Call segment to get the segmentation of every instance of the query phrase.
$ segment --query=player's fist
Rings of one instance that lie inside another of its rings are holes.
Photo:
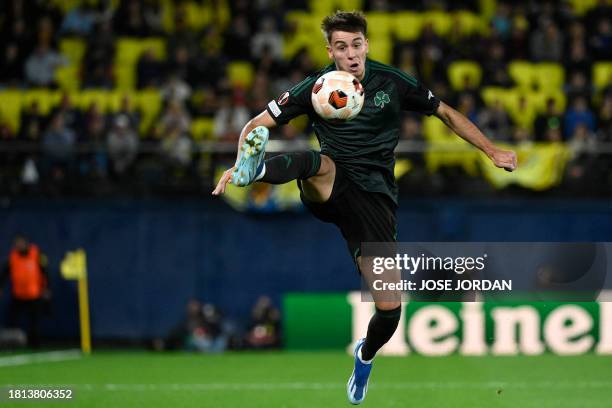
[[[227,184],[232,181],[232,174],[236,167],[232,167],[224,172],[212,193],[212,195],[216,196],[224,193],[226,188]]]
[[[497,167],[502,168],[508,171],[514,171],[517,167],[517,157],[515,151],[504,150],[496,148],[491,152],[489,156],[492,161]]]

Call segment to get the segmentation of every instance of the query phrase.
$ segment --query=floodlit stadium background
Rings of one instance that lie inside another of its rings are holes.
[[[610,2],[593,0],[497,2],[493,0],[431,1],[287,1],[62,1],[3,1],[0,9],[0,250],[4,261],[18,232],[27,236],[48,256],[51,298],[42,321],[42,351],[22,347],[23,336],[7,327],[5,318],[11,293],[6,285],[0,300],[0,386],[50,385],[73,387],[78,406],[344,406],[343,384],[351,369],[345,347],[363,332],[369,306],[354,300],[360,285],[343,240],[334,227],[317,221],[302,208],[295,184],[232,189],[221,199],[209,196],[219,173],[233,162],[240,128],[271,100],[328,61],[319,27],[322,17],[338,9],[364,9],[369,23],[370,58],[398,67],[421,80],[437,96],[470,117],[490,138],[517,150],[520,170],[510,174],[493,168],[483,156],[448,131],[438,119],[405,114],[395,168],[401,195],[398,219],[399,241],[611,241],[612,221],[612,22]],[[379,358],[367,402],[373,406],[426,406],[607,407],[612,387],[612,309],[604,292],[598,301],[584,304],[407,304],[398,356]],[[212,337],[223,341],[207,342],[208,333],[173,345],[171,335],[193,299],[199,300],[215,323]],[[271,153],[307,149],[316,144],[305,117],[272,132]],[[81,347],[79,280],[84,269],[67,253],[81,249],[86,257],[90,335],[94,353],[85,357],[70,350]],[[535,323],[503,345],[497,340],[493,313],[497,306]],[[580,323],[586,329],[566,339],[560,327]],[[465,323],[469,314],[486,316],[481,325]],[[485,335],[484,347],[473,347],[478,334]],[[254,321],[252,313],[266,309],[265,317]]]

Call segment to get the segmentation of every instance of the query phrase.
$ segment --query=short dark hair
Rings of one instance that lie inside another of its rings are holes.
[[[367,22],[364,14],[360,11],[354,11],[350,12],[342,11],[336,11],[336,13],[325,17],[322,22],[321,28],[328,42],[331,42],[331,36],[334,31],[342,31],[354,33],[361,32],[365,37],[367,34]]]

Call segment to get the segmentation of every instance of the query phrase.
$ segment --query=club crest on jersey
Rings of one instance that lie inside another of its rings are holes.
[[[286,104],[289,98],[289,92],[285,92],[279,96],[277,100],[278,105],[282,106]]]
[[[374,99],[375,106],[380,107],[382,110],[386,104],[390,103],[390,99],[388,94],[387,94],[383,91],[378,91],[375,96]]]

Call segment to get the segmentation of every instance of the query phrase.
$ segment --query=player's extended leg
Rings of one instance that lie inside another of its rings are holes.
[[[335,165],[332,159],[315,151],[305,151],[279,155],[264,161],[265,149],[268,139],[268,129],[261,126],[256,128],[248,134],[241,148],[240,156],[232,177],[232,182],[239,186],[246,186],[256,181],[260,181],[272,184],[282,184],[298,179],[303,180],[302,187],[307,199],[314,202],[325,202],[331,195],[335,177]]]
[[[363,278],[371,293],[375,303],[375,313],[370,320],[366,337],[357,342],[354,349],[354,368],[347,384],[347,394],[349,401],[353,404],[360,404],[365,398],[374,357],[379,349],[391,339],[398,326],[401,315],[401,291],[375,291],[372,284],[374,279],[382,279],[389,282],[397,282],[401,276],[399,271],[389,271],[384,275],[374,275],[367,259],[358,256],[357,261]]]

